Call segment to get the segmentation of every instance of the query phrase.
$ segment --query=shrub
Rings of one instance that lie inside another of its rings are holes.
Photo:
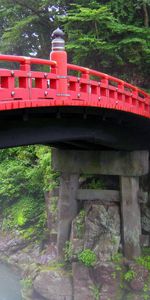
[[[76,219],[76,227],[77,237],[80,238],[83,236],[85,228],[85,211],[83,210],[82,209]]]
[[[124,278],[126,281],[130,281],[135,278],[136,274],[133,270],[129,270],[124,274]]]
[[[65,246],[63,250],[64,250],[64,254],[65,262],[71,262],[71,261],[73,254],[73,249],[72,242],[71,241],[67,241],[65,244]]]
[[[145,255],[147,256],[141,256],[136,258],[136,262],[140,265],[144,266],[147,270],[150,270],[150,255]]]
[[[84,250],[78,254],[78,260],[84,264],[85,266],[90,267],[94,266],[96,262],[97,258],[95,253],[91,250],[90,249],[86,249]]]

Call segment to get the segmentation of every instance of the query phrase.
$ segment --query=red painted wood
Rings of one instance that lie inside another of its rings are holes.
[[[34,107],[63,106],[83,106],[104,108],[123,111],[142,116],[146,118],[150,118],[150,95],[138,88],[130,84],[119,79],[106,74],[79,66],[70,64],[67,64],[67,57],[65,51],[51,52],[51,60],[45,60],[37,58],[6,55],[0,55],[0,61],[15,62],[20,63],[20,68],[16,70],[12,70],[1,68],[0,71],[0,110],[9,110]],[[32,68],[33,63],[44,66],[46,65],[50,67],[49,72],[33,71]],[[76,75],[69,75],[70,70],[76,72]]]

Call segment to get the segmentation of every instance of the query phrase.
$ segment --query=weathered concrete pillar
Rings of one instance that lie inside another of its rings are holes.
[[[47,220],[47,224],[49,235],[49,242],[53,243],[54,241],[56,244],[57,231],[56,233],[57,223],[57,208],[56,211],[52,210],[52,208],[53,204],[58,202],[58,197],[59,189],[57,188],[53,188],[55,189],[48,191],[50,192],[45,192],[45,202],[46,206]]]
[[[59,212],[58,255],[63,257],[63,250],[66,240],[68,240],[70,232],[70,227],[72,220],[76,215],[77,207],[76,199],[79,195],[79,191],[77,194],[78,184],[78,174],[92,174],[115,175],[120,176],[121,186],[121,209],[122,229],[124,252],[125,256],[132,259],[136,256],[140,255],[140,245],[141,225],[139,201],[139,177],[148,173],[149,169],[149,155],[148,151],[85,151],[59,150],[55,149],[53,152],[53,158],[52,162],[53,166],[56,171],[62,172],[60,193]]]
[[[140,245],[141,225],[140,206],[138,202],[139,184],[139,178],[137,177],[125,177],[121,176],[121,208],[122,230],[123,246],[125,258],[132,259],[140,255],[141,251]]]
[[[64,257],[64,247],[67,240],[69,240],[72,220],[74,219],[77,214],[77,196],[76,198],[78,188],[79,180],[79,176],[78,174],[74,174],[68,173],[63,172],[61,175],[60,182],[59,198],[58,211],[58,221],[59,219],[58,226],[58,231],[57,244],[58,256],[60,259]]]

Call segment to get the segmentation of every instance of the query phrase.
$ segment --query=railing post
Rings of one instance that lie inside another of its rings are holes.
[[[20,69],[21,71],[25,71],[30,72],[31,68],[31,62],[29,57],[25,57],[24,63],[23,61],[20,65]]]
[[[57,62],[57,66],[56,69],[58,82],[57,85],[57,96],[61,98],[60,99],[67,97],[68,95],[67,91],[68,91],[67,72],[67,54],[65,50],[65,42],[63,38],[64,34],[63,31],[58,28],[53,32],[52,36],[53,40],[52,41],[52,51],[50,54],[50,60],[56,61]]]

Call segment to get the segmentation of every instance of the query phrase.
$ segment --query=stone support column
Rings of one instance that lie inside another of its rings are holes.
[[[53,188],[55,189],[48,191],[50,192],[45,192],[44,196],[45,196],[46,211],[47,215],[47,224],[49,235],[49,242],[52,243],[56,243],[57,231],[57,224],[57,209],[56,211],[52,211],[52,205],[55,201],[56,204],[58,200],[58,196],[59,190],[58,188]]]
[[[141,253],[140,245],[141,225],[140,206],[138,202],[139,184],[139,178],[137,177],[127,177],[121,176],[121,209],[122,231],[123,246],[125,258],[132,259],[140,255]]]
[[[76,198],[78,188],[79,180],[79,176],[78,174],[74,174],[68,173],[63,172],[61,175],[60,180],[59,200],[58,209],[58,231],[57,244],[58,256],[60,259],[64,257],[64,249],[66,241],[69,240],[71,230],[71,226],[72,220],[76,217],[77,213],[77,196]]]
[[[127,258],[131,259],[140,255],[140,246],[141,224],[139,201],[139,177],[148,173],[149,169],[149,151],[89,151],[63,150],[53,149],[52,163],[54,170],[61,172],[61,183],[59,199],[59,215],[58,238],[58,255],[63,258],[63,250],[65,243],[69,238],[70,233],[71,223],[77,212],[77,204],[76,200],[79,196],[78,187],[78,174],[91,174],[112,175],[116,175],[120,176],[121,200],[121,213],[122,235],[124,254]]]

